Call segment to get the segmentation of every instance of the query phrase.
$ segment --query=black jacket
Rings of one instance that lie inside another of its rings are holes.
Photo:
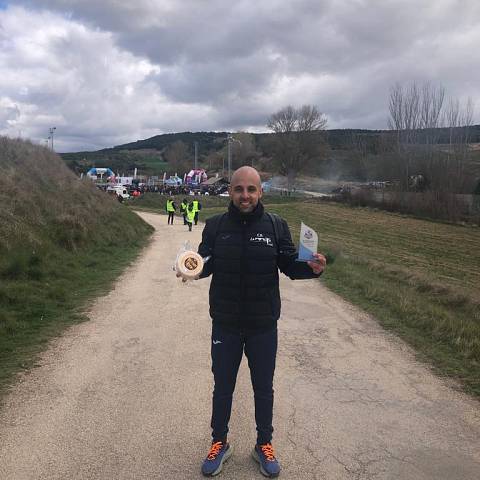
[[[276,326],[281,307],[278,269],[292,279],[305,279],[318,277],[306,263],[296,261],[298,255],[287,224],[284,220],[280,218],[279,241],[277,246],[272,219],[265,213],[263,205],[259,202],[255,210],[247,214],[242,214],[231,202],[227,213],[207,219],[198,253],[203,257],[212,256],[207,262],[201,275],[202,278],[213,274],[209,292],[210,314],[214,322],[229,330],[244,332],[267,330]]]

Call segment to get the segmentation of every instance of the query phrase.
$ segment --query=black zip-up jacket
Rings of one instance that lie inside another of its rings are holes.
[[[211,256],[204,266],[201,276],[203,278],[213,274],[209,292],[210,312],[213,322],[231,331],[241,332],[264,331],[275,327],[280,314],[281,303],[279,289],[279,270],[292,279],[306,279],[318,277],[306,263],[296,261],[298,253],[292,241],[290,232],[286,221],[280,218],[278,233],[279,240],[277,245],[272,219],[264,212],[264,206],[260,202],[251,213],[243,214],[231,202],[227,214],[207,219],[198,253],[203,257]]]

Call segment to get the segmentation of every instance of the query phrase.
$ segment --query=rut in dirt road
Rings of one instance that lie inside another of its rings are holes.
[[[182,284],[171,269],[177,250],[187,238],[197,247],[201,233],[200,225],[190,234],[177,218],[175,226],[167,226],[167,217],[141,212],[142,217],[156,227],[154,238],[138,260],[123,274],[109,294],[97,300],[89,312],[90,321],[69,329],[62,338],[54,341],[42,357],[39,367],[22,376],[7,398],[0,414],[0,480],[94,479],[201,479],[200,464],[208,450],[212,381],[210,369],[210,320],[208,314],[208,279]],[[327,290],[318,280],[292,281],[285,278],[281,281],[283,308],[279,326],[279,348],[275,381],[274,445],[282,466],[281,479],[381,480],[478,479],[480,470],[480,411],[478,402],[452,389],[415,361],[410,349],[377,326],[374,321]],[[247,368],[243,360],[235,394],[229,438],[235,449],[220,478],[242,480],[262,477],[250,454],[255,438],[252,389]]]

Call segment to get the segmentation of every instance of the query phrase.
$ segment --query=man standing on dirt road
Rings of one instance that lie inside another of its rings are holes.
[[[280,467],[272,446],[273,383],[277,346],[277,321],[280,315],[279,270],[292,279],[306,279],[318,277],[325,269],[326,259],[322,254],[314,254],[314,260],[306,263],[297,261],[298,254],[293,244],[287,223],[279,217],[265,212],[260,200],[262,196],[261,178],[253,167],[243,166],[233,173],[229,192],[231,201],[227,212],[207,219],[198,251],[204,258],[211,256],[200,276],[202,278],[213,275],[210,288],[210,314],[213,320],[211,351],[214,386],[211,424],[213,441],[209,452],[202,465],[202,473],[207,476],[213,476],[221,472],[224,462],[232,455],[232,447],[227,440],[228,426],[237,374],[244,350],[248,361],[254,394],[257,441],[252,454],[260,466],[261,473],[269,478],[278,476]]]

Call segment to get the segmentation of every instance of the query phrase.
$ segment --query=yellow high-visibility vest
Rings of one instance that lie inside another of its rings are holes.
[[[194,208],[188,208],[188,206],[186,211],[187,219],[188,223],[192,223],[194,221],[195,213]]]
[[[167,200],[167,206],[166,204],[167,212],[175,212],[175,209],[173,203],[175,202],[171,200]]]
[[[198,212],[199,211],[198,204],[199,202],[196,200],[195,200],[191,203],[193,203],[193,210],[194,212]]]

